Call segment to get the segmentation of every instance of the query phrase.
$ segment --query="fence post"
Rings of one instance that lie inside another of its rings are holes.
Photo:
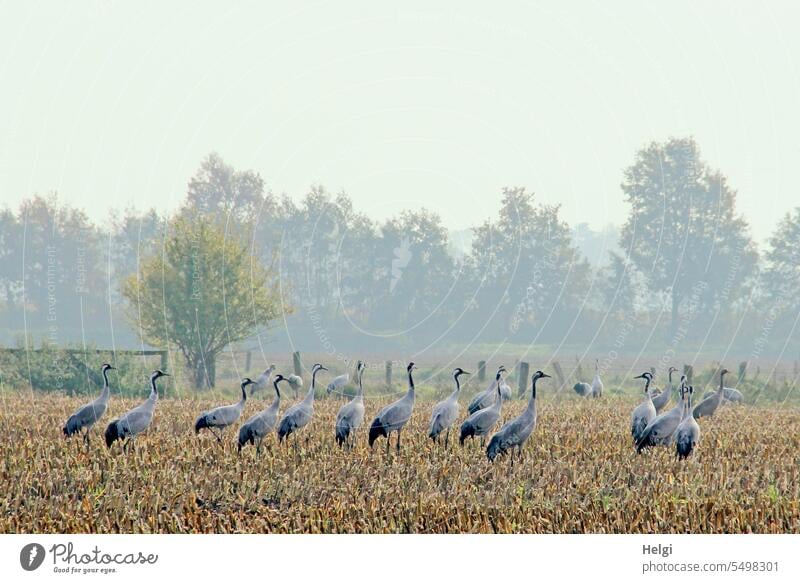
[[[566,383],[562,369],[560,363],[557,361],[553,361],[552,365],[559,383],[559,390],[564,387]]]
[[[683,374],[686,376],[686,380],[688,384],[692,384],[693,372],[693,367],[692,365],[684,364],[684,370]]]
[[[528,362],[520,361],[518,365],[518,380],[519,396],[522,397],[525,393],[528,382],[529,372],[530,367]]]
[[[293,358],[294,374],[301,376],[302,371],[301,356],[301,352],[297,351],[293,353]]]
[[[385,363],[385,378],[386,386],[391,388],[392,382],[392,361],[388,360]]]
[[[482,360],[478,362],[478,380],[482,382],[485,381],[486,377],[486,360]]]
[[[747,361],[743,361],[739,363],[738,379],[738,383],[744,382],[746,378]]]
[[[249,349],[246,353],[245,366],[245,372],[251,371],[250,370],[250,369],[252,362],[252,353]]]
[[[168,352],[167,350],[164,350],[160,351],[160,366],[162,371],[166,371],[168,363]],[[173,373],[174,375],[174,370]]]

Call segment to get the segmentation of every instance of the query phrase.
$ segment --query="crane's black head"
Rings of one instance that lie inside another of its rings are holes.
[[[679,370],[676,367],[672,366],[670,366],[668,370],[668,372],[676,372]]]
[[[653,378],[653,374],[649,372],[645,372],[633,378],[638,379],[652,380]]]
[[[410,373],[413,369],[417,368],[416,367],[415,363],[411,362],[410,362],[407,367],[407,372],[409,372]]]
[[[534,378],[538,379],[539,378],[552,378],[547,374],[540,370],[537,370],[534,374]]]
[[[723,368],[719,371],[720,377],[721,378],[726,374],[730,372],[727,369]]]
[[[264,370],[264,374],[268,374],[272,372],[276,369],[276,365],[274,364],[270,364],[268,368]]]
[[[315,373],[321,370],[328,370],[326,367],[319,363],[315,363],[312,368],[312,373]]]
[[[104,363],[101,368],[103,372],[104,371],[111,370],[115,370],[115,367],[108,363]]]
[[[462,375],[470,375],[471,373],[466,371],[459,367],[458,367],[454,369],[453,375],[454,377],[458,377]]]
[[[151,376],[154,380],[164,376],[170,376],[169,374],[164,372],[159,369],[158,369],[153,372]]]
[[[246,377],[242,379],[241,384],[241,388],[243,389],[247,386],[251,384],[255,384],[255,381],[254,381],[247,377]]]
[[[502,365],[498,368],[496,375],[496,380],[500,381],[502,374],[506,372],[506,368]]]

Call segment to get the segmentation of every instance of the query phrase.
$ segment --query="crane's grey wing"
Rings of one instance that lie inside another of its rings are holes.
[[[136,408],[121,417],[117,423],[119,430],[122,435],[135,435],[147,429],[152,419],[153,411],[147,408]]]

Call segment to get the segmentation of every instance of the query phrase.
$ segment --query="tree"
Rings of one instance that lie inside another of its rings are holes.
[[[516,332],[524,322],[542,324],[556,314],[564,314],[577,305],[587,290],[588,265],[573,243],[568,225],[560,219],[558,205],[534,205],[534,196],[522,187],[504,189],[499,219],[496,223],[487,222],[476,229],[469,263],[478,306],[487,311],[499,305],[498,312],[505,331]]]
[[[701,313],[721,309],[723,305],[742,295],[741,291],[755,272],[757,255],[749,235],[747,222],[735,212],[735,194],[720,171],[711,170],[702,160],[698,146],[692,138],[673,138],[662,144],[653,142],[637,153],[635,163],[625,170],[622,188],[631,207],[630,215],[621,232],[620,244],[643,275],[653,292],[667,294],[671,307],[670,333],[676,335],[680,311],[684,305],[696,306]]]
[[[190,217],[183,215],[173,221],[162,252],[142,262],[139,273],[130,276],[124,282],[123,293],[129,304],[129,317],[144,341],[152,345],[166,347],[174,343],[184,356],[197,388],[215,386],[215,357],[229,345],[243,340],[281,315],[281,302],[270,270],[264,268],[256,257],[249,253],[245,238],[230,232],[226,233],[210,217],[198,215]]]
[[[796,309],[800,303],[797,299],[797,291],[800,287],[800,207],[796,207],[792,212],[787,213],[778,225],[775,232],[769,240],[769,248],[766,253],[766,264],[763,277],[764,289],[768,293],[767,301],[778,308],[791,308]]]

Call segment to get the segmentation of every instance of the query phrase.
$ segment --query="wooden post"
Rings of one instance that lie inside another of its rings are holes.
[[[391,387],[392,383],[392,361],[387,360],[385,363],[385,382],[387,387]]]
[[[686,376],[687,383],[690,384],[692,383],[693,373],[693,366],[691,365],[685,364],[684,366],[684,370],[683,374]]]
[[[529,373],[530,367],[528,362],[520,361],[518,365],[518,380],[519,396],[521,397],[525,394],[528,382]]]
[[[293,359],[294,373],[300,377],[302,372],[301,353],[299,351],[293,352]]]
[[[482,360],[478,362],[478,380],[482,382],[485,381],[486,377],[486,360]]]
[[[162,371],[166,372],[167,367],[168,363],[168,352],[167,350],[158,351],[160,352],[160,366]]]
[[[245,368],[245,372],[250,371],[251,366],[252,362],[252,352],[248,350],[246,353]]]
[[[739,365],[738,376],[738,380],[737,378],[738,383],[744,382],[746,378],[747,361],[742,361]]]
[[[559,389],[563,388],[566,384],[564,375],[560,363],[557,361],[553,361],[552,365],[559,383]]]

